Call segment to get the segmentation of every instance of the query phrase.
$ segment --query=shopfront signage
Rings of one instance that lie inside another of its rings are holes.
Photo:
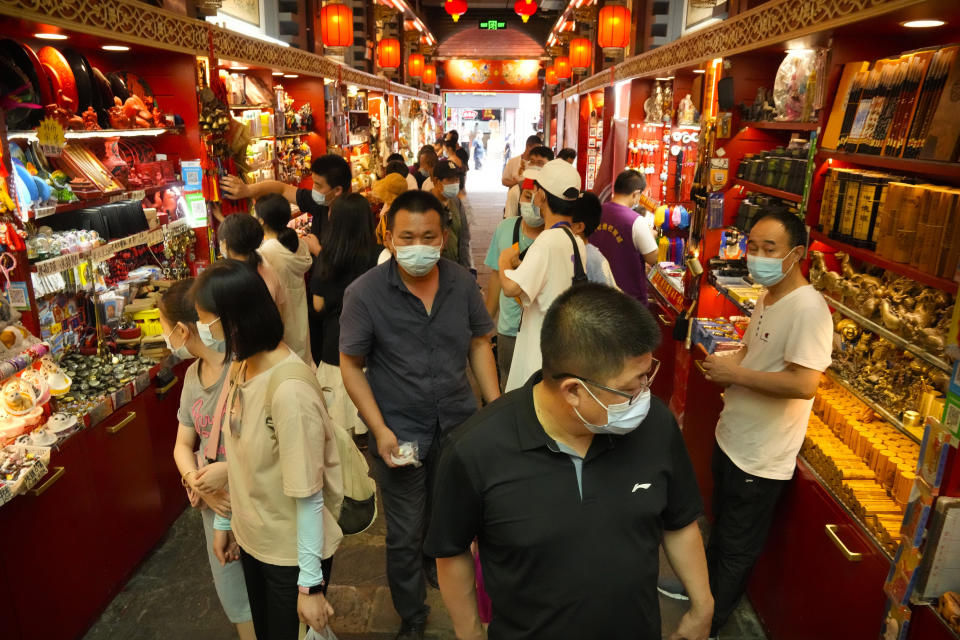
[[[477,111],[473,110],[464,110],[461,115],[462,119],[467,120],[475,120],[477,117]]]
[[[502,30],[506,28],[506,24],[505,21],[490,19],[491,20],[479,21],[479,28],[482,30],[492,30],[490,31]]]

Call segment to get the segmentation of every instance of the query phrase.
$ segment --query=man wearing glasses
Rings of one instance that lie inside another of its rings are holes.
[[[703,544],[697,522],[702,506],[692,467],[679,430],[669,410],[649,392],[659,364],[651,355],[661,339],[655,322],[640,302],[618,291],[598,284],[582,284],[561,294],[546,313],[540,338],[544,367],[523,386],[490,405],[454,431],[440,464],[425,551],[437,557],[440,588],[459,640],[479,640],[484,637],[476,606],[474,565],[468,547],[477,538],[485,584],[493,604],[490,639],[553,638],[661,640],[661,628],[657,584],[660,543],[690,595],[691,607],[671,638],[706,639],[713,611]]]

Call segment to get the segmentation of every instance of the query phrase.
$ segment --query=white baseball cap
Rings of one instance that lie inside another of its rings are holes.
[[[580,175],[574,166],[561,159],[556,159],[546,163],[540,170],[535,180],[545,191],[558,198],[570,201],[575,200],[580,194],[582,184]]]

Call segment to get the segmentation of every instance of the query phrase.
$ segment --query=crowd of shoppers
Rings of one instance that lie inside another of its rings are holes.
[[[806,232],[799,218],[763,212],[749,234],[748,268],[755,281],[766,286],[739,353],[705,360],[708,378],[727,388],[714,457],[716,519],[705,549],[700,530],[702,503],[688,454],[670,409],[649,390],[661,364],[652,356],[662,336],[647,307],[646,270],[656,262],[657,239],[640,206],[644,175],[629,169],[617,176],[609,203],[583,190],[574,149],[554,154],[536,135],[502,170],[509,197],[483,261],[494,272],[483,292],[472,264],[471,221],[464,186],[468,157],[455,130],[420,150],[412,167],[396,154],[388,158],[369,198],[351,192],[350,166],[340,156],[320,156],[311,165],[311,188],[224,179],[227,196],[254,199],[253,215],[229,215],[216,232],[222,258],[193,280],[171,285],[160,301],[163,338],[175,357],[196,359],[186,372],[174,456],[191,504],[201,509],[211,571],[222,607],[242,638],[299,639],[307,627],[321,631],[335,615],[325,595],[342,533],[337,520],[344,497],[344,473],[336,441],[342,430],[356,437],[369,432],[369,451],[386,521],[386,571],[392,602],[401,620],[397,640],[423,639],[428,616],[427,586],[439,587],[459,638],[661,638],[657,590],[691,602],[672,639],[717,637],[740,599],[752,566],[763,547],[777,500],[793,470],[819,374],[830,364],[830,313],[797,266],[806,256]],[[660,544],[681,583],[657,585]],[[290,226],[292,204],[312,217],[310,232],[301,238]]]

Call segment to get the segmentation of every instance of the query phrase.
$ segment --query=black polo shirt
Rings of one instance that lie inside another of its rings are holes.
[[[322,241],[322,231],[328,217],[329,207],[325,205],[319,205],[313,200],[312,193],[312,189],[298,188],[296,194],[296,204],[302,213],[310,213],[312,217],[310,233],[314,235]]]
[[[478,538],[485,586],[492,600],[493,617],[489,632],[490,640],[584,638],[661,640],[661,626],[657,590],[659,551],[663,531],[680,529],[695,521],[703,509],[692,466],[673,414],[655,397],[648,416],[636,430],[624,436],[596,435],[583,462],[581,499],[573,462],[544,431],[535,414],[532,390],[541,377],[537,372],[526,385],[485,408],[453,432],[438,469],[431,522],[424,551],[433,557],[450,557],[466,551],[474,537]]]

